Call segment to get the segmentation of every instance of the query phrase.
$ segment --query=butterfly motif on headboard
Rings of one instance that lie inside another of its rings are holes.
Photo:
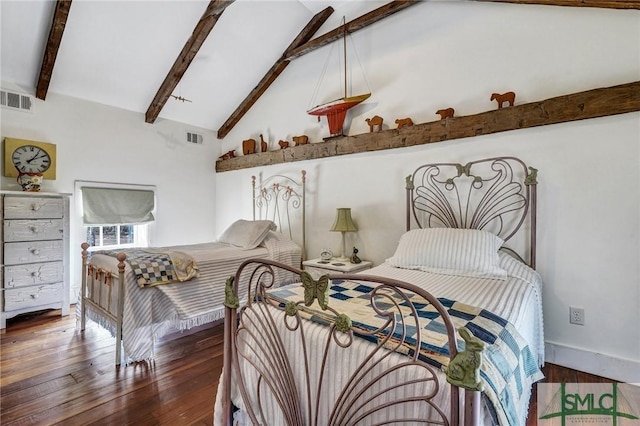
[[[311,306],[316,298],[320,306],[324,310],[328,309],[329,295],[329,279],[327,275],[321,276],[318,280],[314,280],[308,272],[305,271],[301,273],[301,278],[304,289],[304,301],[306,306]]]

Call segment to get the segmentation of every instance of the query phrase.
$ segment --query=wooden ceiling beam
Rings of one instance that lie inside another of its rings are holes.
[[[636,0],[612,0],[608,1],[596,0],[477,0],[475,1],[523,4],[533,4],[542,5],[559,6],[582,7],[608,8],[617,9],[640,9],[640,1]]]
[[[220,128],[217,133],[218,140],[224,138],[230,131],[285,69],[291,61],[285,59],[287,52],[309,41],[312,37],[335,10],[331,7],[327,7],[322,11],[317,13],[309,22],[287,48],[284,53],[269,70],[266,74],[236,109]]]
[[[157,118],[168,99],[171,95],[213,28],[224,11],[235,0],[212,0],[196,25],[192,34],[187,41],[164,80],[151,103],[145,115],[145,121],[152,124]]]
[[[355,32],[389,16],[410,6],[421,3],[420,1],[410,0],[405,0],[401,1],[393,1],[382,6],[355,19],[333,30],[302,45],[288,51],[285,55],[285,59],[289,61],[340,39],[344,36],[345,32],[349,34]]]
[[[584,91],[499,109],[495,109],[468,116],[459,116],[418,124],[400,129],[390,129],[377,132],[329,138],[323,142],[315,142],[289,148],[241,156],[216,162],[216,172],[220,172],[306,160],[312,160],[335,156],[414,146],[509,131],[640,111],[640,80],[630,83]]]
[[[72,0],[57,0],[52,22],[46,46],[36,87],[36,97],[45,101],[59,49],[71,6]]]

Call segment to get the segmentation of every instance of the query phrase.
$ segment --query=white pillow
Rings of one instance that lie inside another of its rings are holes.
[[[456,275],[505,279],[507,274],[499,265],[498,249],[502,246],[503,240],[498,236],[483,230],[448,228],[428,228],[409,231],[402,235],[395,253],[386,262],[396,267],[450,275]]]
[[[230,225],[218,239],[219,242],[225,243],[245,249],[252,249],[258,247],[263,241],[269,232],[269,231],[278,229],[275,223],[269,220],[259,220],[253,221],[240,219]]]

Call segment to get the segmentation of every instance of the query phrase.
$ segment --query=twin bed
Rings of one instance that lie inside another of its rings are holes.
[[[544,362],[541,277],[535,272],[536,222],[536,171],[515,157],[498,157],[465,164],[442,163],[420,166],[406,181],[406,228],[393,255],[379,266],[359,274],[330,274],[315,280],[308,273],[271,259],[247,259],[227,282],[224,367],[214,409],[214,424],[312,424],[327,425],[384,424],[525,424],[533,383],[542,378],[540,367]],[[284,285],[278,278],[284,271],[298,276],[298,283]],[[237,299],[247,299],[246,305],[237,304]]]
[[[82,244],[82,284],[80,300],[81,329],[85,330],[87,318],[109,329],[116,338],[116,364],[148,360],[153,358],[155,340],[173,330],[183,330],[222,319],[224,315],[224,283],[228,276],[234,274],[244,260],[254,258],[270,259],[298,268],[304,259],[305,241],[305,202],[306,172],[302,171],[298,177],[279,175],[271,176],[258,182],[252,176],[253,220],[236,220],[215,242],[181,246],[106,252],[89,252],[87,243]],[[278,276],[279,283],[292,282],[296,277],[286,271]]]

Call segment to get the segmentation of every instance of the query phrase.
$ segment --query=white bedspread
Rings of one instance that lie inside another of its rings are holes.
[[[226,279],[235,274],[242,261],[252,258],[268,258],[299,268],[301,260],[301,248],[291,240],[272,232],[264,241],[263,246],[249,250],[240,249],[223,243],[208,243],[170,247],[166,249],[181,251],[192,256],[199,268],[199,277],[188,281],[165,284],[149,288],[139,287],[129,266],[125,270],[125,294],[123,329],[123,349],[126,363],[152,359],[154,355],[154,344],[156,339],[173,330],[184,330],[221,319],[224,315],[224,290]],[[117,260],[110,256],[95,254],[89,259],[95,266],[115,272],[117,271]],[[113,325],[98,312],[88,308],[88,317],[113,331]],[[239,292],[241,300],[246,300],[247,289],[240,288]],[[279,277],[278,283],[291,282],[292,277]],[[114,299],[112,312],[115,312],[115,293]]]
[[[420,271],[401,269],[384,264],[363,272],[362,274],[390,277],[418,285],[438,297],[446,297],[466,304],[483,307],[513,324],[528,344],[540,365],[544,364],[544,348],[542,310],[542,282],[539,274],[506,254],[500,253],[500,266],[507,271],[508,276],[507,280],[495,280],[436,274]],[[371,343],[358,339],[351,348],[351,354],[346,358],[343,353],[330,355],[334,378],[349,377],[351,371],[362,361],[361,348]],[[307,345],[325,341],[326,337],[326,327],[313,323],[306,330]],[[443,391],[438,397],[439,405],[447,411],[449,406],[448,387],[444,374],[438,374]],[[221,424],[222,418],[221,408],[222,378],[221,378],[214,413],[214,424]],[[527,406],[522,407],[522,412],[526,413],[532,384],[525,384],[527,397],[522,400]],[[243,404],[237,392],[232,392],[234,404],[242,408]],[[292,342],[284,337],[287,341],[286,345],[292,345],[287,350],[288,355],[297,353]],[[492,424],[490,413],[483,411],[484,423]],[[388,363],[397,363],[403,355],[393,354]],[[330,403],[319,410],[321,417],[330,411]],[[330,394],[336,387],[325,385],[324,389]],[[326,395],[327,401],[335,400],[336,395]],[[242,420],[242,411],[238,415],[239,425],[248,419]],[[292,365],[297,365],[302,362],[293,358]],[[276,423],[281,420],[276,414],[272,419]]]

